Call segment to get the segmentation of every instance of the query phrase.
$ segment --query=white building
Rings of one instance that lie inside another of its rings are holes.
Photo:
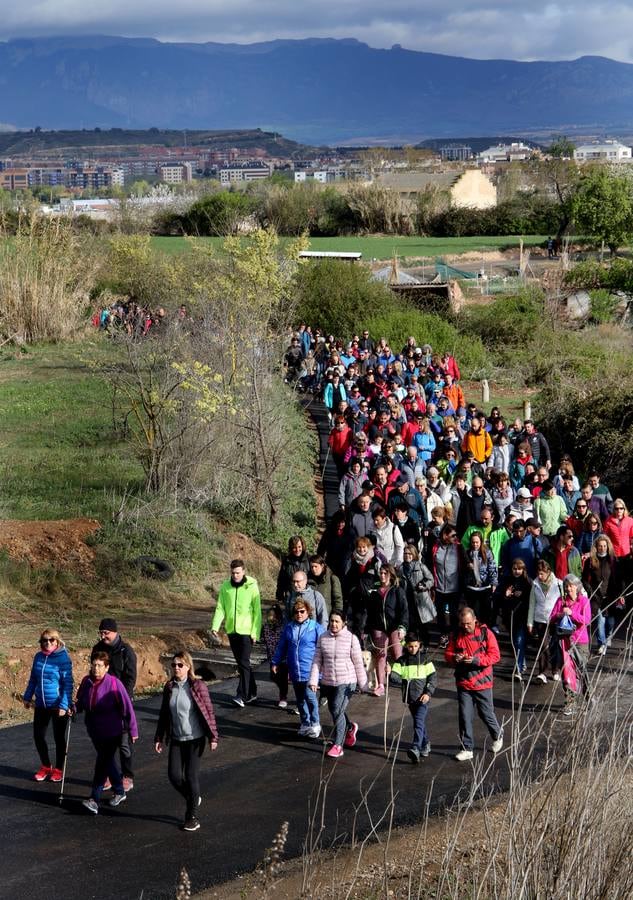
[[[190,162],[176,163],[161,164],[158,168],[160,179],[167,184],[175,184],[185,182],[191,182],[193,178],[193,168]]]
[[[574,158],[577,162],[598,161],[616,162],[629,161],[632,159],[632,152],[631,147],[624,145],[617,141],[613,140],[606,140],[602,142],[596,141],[576,147],[574,151]]]
[[[505,162],[529,159],[532,154],[532,149],[521,142],[514,142],[510,144],[501,144],[492,146],[476,155],[479,163],[488,163]]]
[[[220,183],[227,184],[243,181],[254,181],[270,177],[272,173],[272,166],[265,162],[261,161],[254,161],[245,163],[232,163],[222,167],[219,171]]]

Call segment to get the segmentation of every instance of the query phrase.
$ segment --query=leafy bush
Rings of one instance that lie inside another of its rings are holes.
[[[258,204],[256,197],[237,191],[223,191],[205,196],[193,204],[187,213],[182,216],[182,226],[185,234],[201,236],[216,235],[231,235],[237,233],[241,222],[255,211]]]
[[[297,299],[297,319],[318,327],[329,333],[346,336],[364,326],[367,321],[380,312],[394,307],[395,299],[387,286],[372,279],[372,273],[367,267],[332,259],[324,259],[300,264],[296,277]]]
[[[503,296],[486,305],[473,305],[465,308],[460,317],[460,331],[479,337],[486,347],[498,356],[505,354],[507,350],[512,350],[530,340],[536,328],[542,323],[544,316],[543,296],[537,291],[526,290],[514,296]]]
[[[590,290],[591,306],[591,318],[594,322],[601,323],[605,323],[612,322],[615,317],[615,313],[619,302],[619,298],[606,289]]]
[[[618,258],[608,263],[601,263],[595,260],[580,263],[573,267],[565,276],[565,283],[571,287],[590,289],[604,288],[613,291],[633,292],[633,260]]]
[[[560,204],[549,201],[534,195],[525,195],[502,203],[488,209],[473,209],[462,207],[450,207],[428,218],[424,224],[424,232],[429,235],[438,237],[457,236],[538,234],[549,234],[557,232],[561,215]]]

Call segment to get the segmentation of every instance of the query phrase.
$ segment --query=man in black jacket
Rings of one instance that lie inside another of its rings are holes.
[[[93,647],[93,651],[106,651],[110,657],[110,665],[109,672],[121,681],[132,701],[137,677],[137,663],[136,654],[129,644],[123,641],[118,631],[118,626],[114,618],[103,618],[99,625],[100,641]],[[124,789],[127,794],[134,787],[132,763],[132,745],[128,734],[124,732],[121,739],[120,750],[120,758]]]

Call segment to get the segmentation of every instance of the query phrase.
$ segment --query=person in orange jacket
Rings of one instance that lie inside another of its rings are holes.
[[[466,402],[462,388],[454,382],[453,376],[448,372],[445,377],[445,385],[442,392],[444,396],[448,397],[451,406],[460,417],[464,417],[466,410]]]
[[[485,464],[491,455],[493,447],[490,436],[483,426],[481,419],[477,416],[473,416],[471,420],[471,427],[464,437],[462,444],[462,452],[465,453],[469,451],[473,453],[475,460],[481,464]]]

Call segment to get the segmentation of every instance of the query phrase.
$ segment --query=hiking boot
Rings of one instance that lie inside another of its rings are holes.
[[[352,747],[356,744],[358,728],[358,723],[352,722],[346,734],[344,741],[344,746],[348,748]]]
[[[199,821],[194,817],[186,819],[182,827],[182,831],[193,832],[199,830],[201,826]]]
[[[95,815],[98,814],[99,808],[98,804],[93,798],[89,798],[82,801],[82,805],[90,812]]]
[[[122,780],[123,782],[123,789],[126,794],[134,788],[134,782],[132,778],[125,775]]]
[[[56,768],[51,768],[50,781],[54,783],[58,783],[62,781],[63,775],[63,770]]]
[[[454,759],[461,762],[465,761],[469,761],[473,759],[474,755],[473,750],[463,749],[455,754]]]
[[[39,770],[35,773],[34,778],[37,782],[42,782],[47,780],[53,771],[51,766],[41,766]]]
[[[116,794],[110,799],[109,804],[110,807],[116,807],[126,800],[126,794],[125,793],[121,794]]]
[[[326,755],[331,758],[336,759],[344,756],[343,748],[339,745],[334,744],[327,752]]]
[[[420,753],[416,748],[411,748],[407,750],[407,755],[413,764],[418,764],[420,760]]]
[[[420,753],[421,757],[426,758],[430,755],[431,749],[431,744],[432,743],[428,742],[422,746]]]

